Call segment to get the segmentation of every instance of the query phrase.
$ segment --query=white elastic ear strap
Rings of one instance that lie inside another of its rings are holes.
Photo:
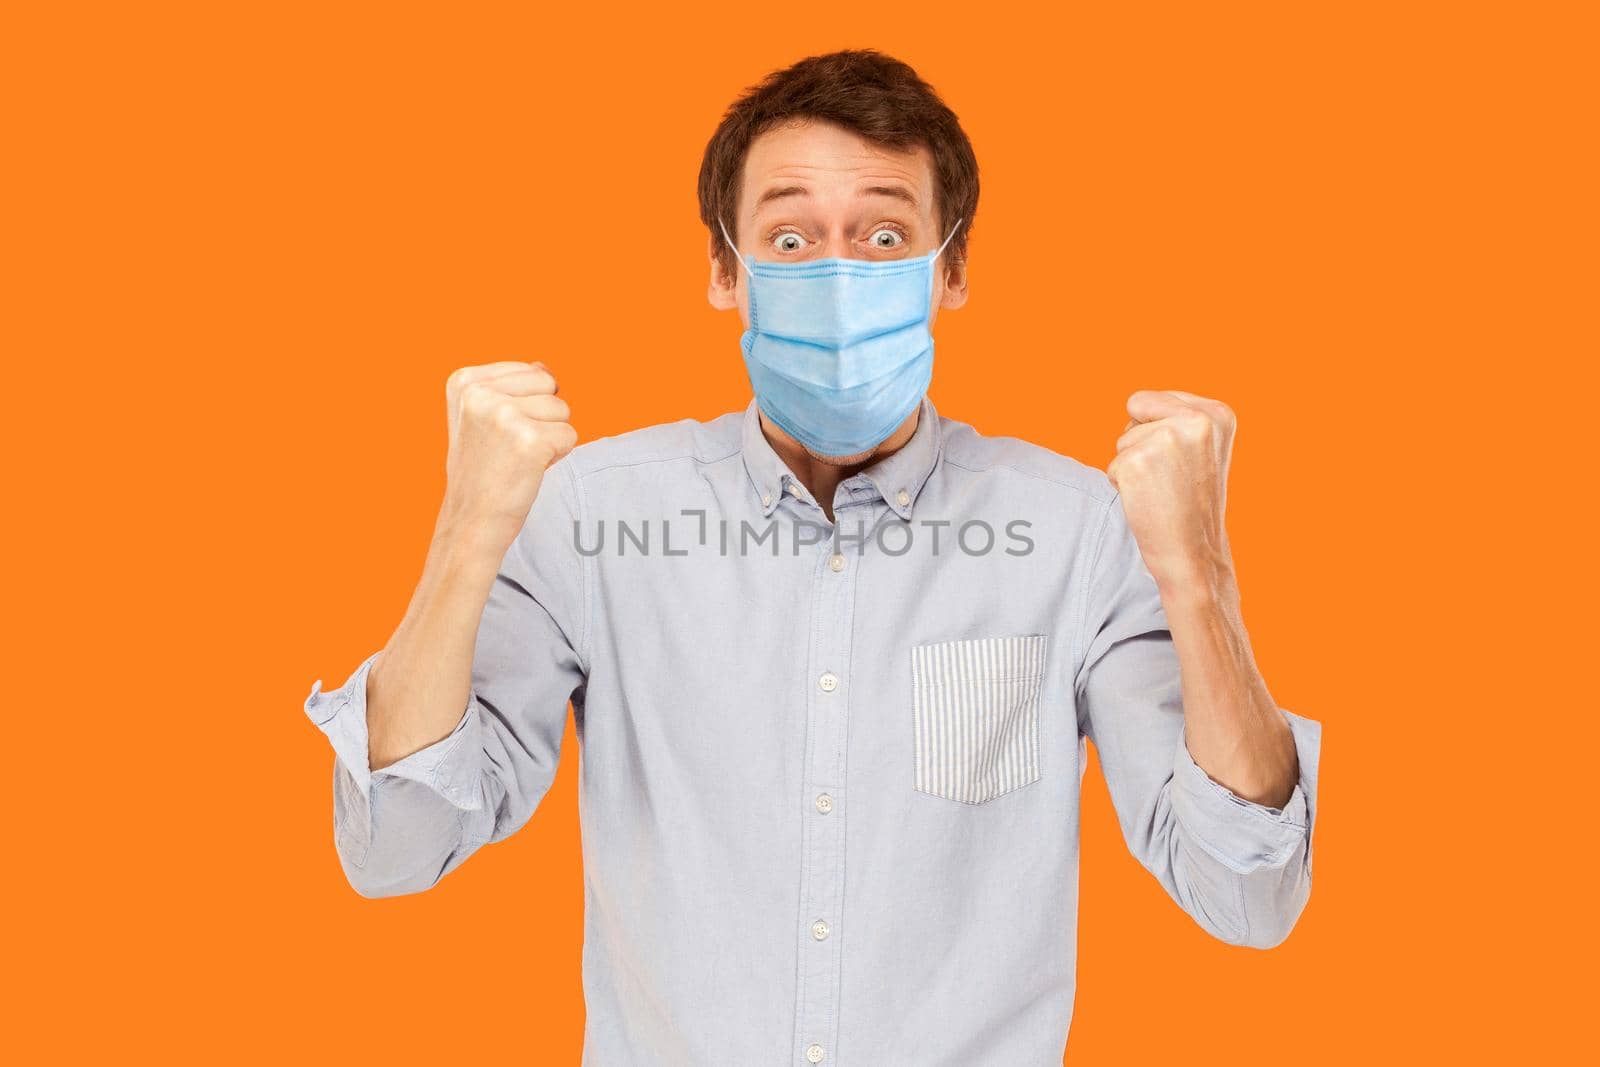
[[[945,247],[953,237],[956,232],[964,220],[958,219],[949,234],[934,255],[935,260],[942,253]]]
[[[723,222],[719,214],[718,220],[719,226],[722,230],[725,239],[739,261],[745,268],[748,274],[750,269],[748,264],[739,252],[736,246],[729,235]]]

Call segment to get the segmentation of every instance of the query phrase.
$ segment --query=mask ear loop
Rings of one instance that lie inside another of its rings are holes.
[[[957,231],[964,220],[958,219],[947,236],[944,241],[936,251],[931,259],[937,259]]]
[[[723,222],[719,215],[718,222],[726,241],[738,260],[745,268],[747,272],[753,274],[750,269],[749,264],[746,262],[729,235]]]

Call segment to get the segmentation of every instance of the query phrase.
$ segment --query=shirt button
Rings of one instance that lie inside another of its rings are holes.
[[[910,502],[910,494],[904,489],[900,489],[897,494],[896,499],[899,505],[903,507],[908,506]]]
[[[821,813],[826,814],[832,811],[833,805],[833,798],[828,794],[824,793],[817,796],[815,803],[816,810]]]
[[[766,493],[761,496],[761,502],[764,507],[769,507],[772,502],[772,497],[770,493]]]
[[[829,928],[826,922],[822,920],[818,920],[812,924],[811,931],[814,938],[819,941],[824,939],[828,936]]]
[[[791,481],[788,485],[788,490],[793,496],[798,497],[801,495],[801,491],[797,483]]]
[[[831,570],[837,573],[844,570],[846,563],[845,557],[841,554],[834,554],[829,559],[828,563]]]
[[[812,1063],[817,1063],[821,1062],[824,1056],[824,1049],[818,1044],[813,1043],[807,1047],[805,1054],[808,1061]]]
[[[825,692],[832,692],[837,688],[838,680],[836,676],[830,672],[825,672],[819,677],[818,684],[821,690]]]

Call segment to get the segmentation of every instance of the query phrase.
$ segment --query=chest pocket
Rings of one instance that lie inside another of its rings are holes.
[[[1040,779],[1039,738],[1041,692],[1044,678],[1045,634],[949,641],[919,645],[912,647],[914,780],[917,791],[965,803],[982,803]]]

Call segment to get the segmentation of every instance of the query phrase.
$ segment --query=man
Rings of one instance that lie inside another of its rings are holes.
[[[538,361],[466,366],[448,378],[448,487],[420,584],[396,633],[334,692],[314,684],[305,709],[334,745],[335,840],[346,877],[366,897],[418,892],[527,822],[553,780],[569,699],[581,740],[580,807],[585,868],[585,1064],[1029,1065],[1061,1062],[1074,996],[1079,798],[1088,740],[1094,740],[1128,847],[1204,930],[1229,943],[1269,948],[1286,937],[1307,900],[1320,724],[1276,707],[1250,655],[1222,516],[1234,418],[1223,403],[1181,391],[1139,390],[1106,472],[1013,438],[986,436],[935,411],[927,399],[935,312],[960,308],[967,294],[966,245],[978,199],[977,163],[954,115],[908,66],[869,50],[806,58],[736,101],[707,146],[698,190],[710,242],[710,301],[745,320],[742,351],[755,396],[745,411],[655,426],[578,446],[552,372]]]

